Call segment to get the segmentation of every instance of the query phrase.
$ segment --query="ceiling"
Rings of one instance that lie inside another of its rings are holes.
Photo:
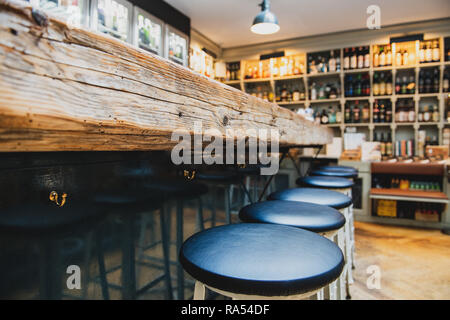
[[[366,28],[366,21],[369,16],[366,12],[368,6],[374,4],[379,5],[381,9],[381,26],[450,17],[450,0],[271,0],[271,11],[276,14],[281,28],[278,33],[271,35],[259,35],[251,33],[250,28],[253,19],[260,10],[259,4],[263,0],[164,0],[191,18],[191,26],[198,31],[222,47],[226,48],[279,40],[350,30]]]

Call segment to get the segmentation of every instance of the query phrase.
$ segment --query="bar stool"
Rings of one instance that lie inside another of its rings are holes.
[[[2,235],[7,235],[13,237],[20,237],[29,240],[37,246],[39,251],[39,293],[40,299],[53,300],[62,298],[62,276],[66,270],[61,264],[61,250],[64,249],[64,239],[70,236],[92,233],[104,219],[106,214],[104,209],[87,202],[77,202],[69,201],[60,207],[50,202],[48,204],[27,202],[0,209],[0,228]]]
[[[308,176],[306,177],[302,177],[296,180],[298,185],[307,187],[327,189],[334,191],[340,192],[350,197],[351,197],[351,189],[354,184],[352,180],[346,178],[327,176]],[[348,278],[347,279],[348,284],[353,284],[352,270],[354,263],[353,255],[354,247],[354,237],[352,234],[354,233],[353,220],[352,205],[351,205],[343,210],[347,222],[346,224],[345,235],[346,251],[345,249],[346,260],[348,264],[347,273]],[[351,298],[349,290],[346,297]]]
[[[101,206],[111,215],[117,216],[121,223],[121,240],[122,262],[120,266],[122,279],[120,288],[122,292],[122,298],[128,300],[134,300],[139,295],[143,293],[161,281],[165,279],[166,295],[166,299],[172,299],[172,293],[170,273],[169,250],[166,221],[163,206],[165,198],[161,192],[145,193],[140,190],[126,189],[124,190],[114,190],[99,192],[94,195],[94,202],[99,206]],[[160,218],[164,265],[164,274],[137,290],[136,279],[135,240],[135,221],[140,213],[158,210],[160,211]],[[104,257],[101,245],[99,249],[100,273],[103,296],[105,299],[109,299],[108,284],[106,280],[106,270],[104,264]]]
[[[342,271],[344,263],[342,252],[333,242],[315,233],[309,231],[282,225],[245,223],[214,227],[194,235],[184,242],[179,259],[184,268],[196,281],[194,299],[199,300],[205,299],[205,287],[222,295],[236,299],[297,299],[308,298],[338,278]]]
[[[224,189],[225,219],[225,223],[231,224],[231,204],[230,199],[231,185],[241,183],[239,175],[236,172],[223,170],[222,171],[214,170],[207,171],[199,172],[196,174],[196,178],[201,181],[207,184],[210,190],[210,200],[211,218],[203,221],[211,221],[211,226],[214,227],[216,222],[216,215],[217,193],[218,189]]]
[[[345,171],[357,171],[355,172],[359,171],[353,167],[349,166],[335,165],[325,165],[327,166],[322,166],[318,167],[318,169],[323,170],[328,170]]]
[[[352,203],[352,199],[343,193],[325,189],[309,188],[293,188],[291,189],[287,189],[275,192],[268,196],[268,200],[275,200],[296,201],[305,202],[328,206],[338,210],[346,217],[346,211]],[[345,285],[340,284],[340,290],[345,287],[347,292],[347,299],[349,296],[349,286],[347,267],[350,266],[346,264],[343,274],[345,275]],[[338,236],[348,239],[348,238],[345,234],[351,231],[348,223],[344,227],[344,234],[340,233]],[[345,243],[345,250],[342,251],[347,253],[347,243]],[[342,298],[344,295],[342,291],[339,292]]]
[[[345,223],[345,218],[341,213],[332,207],[305,202],[278,200],[267,201],[251,204],[241,209],[239,213],[239,217],[243,222],[250,223],[266,223],[290,226],[307,230],[317,233],[335,242],[344,253],[345,248],[344,239],[342,230]],[[334,281],[329,287],[328,298],[332,300],[336,300],[336,284]],[[341,276],[339,282],[340,291],[344,284],[345,277]],[[319,300],[323,298],[323,291],[318,296]]]

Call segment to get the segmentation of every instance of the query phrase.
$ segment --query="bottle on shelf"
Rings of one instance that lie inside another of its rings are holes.
[[[364,52],[364,68],[369,68],[370,66],[370,47],[368,46],[366,46]]]
[[[380,95],[380,88],[379,75],[378,73],[374,73],[373,78],[373,95],[376,96]]]
[[[329,67],[329,71],[331,72],[335,72],[336,70],[336,60],[334,56],[334,52],[332,49],[330,52],[330,57],[328,63]]]
[[[379,66],[382,67],[386,66],[386,56],[385,49],[384,47],[380,47],[379,60]]]
[[[329,124],[335,124],[336,122],[336,113],[335,109],[331,106],[329,106],[329,112],[328,110],[329,120],[328,118]]]
[[[379,48],[380,47],[376,46],[375,45],[374,50],[373,65],[375,68],[380,66],[379,63]]]
[[[433,122],[439,122],[439,113],[438,106],[436,105],[434,105],[433,110],[432,117],[431,117]]]
[[[389,72],[386,74],[388,74],[386,82],[386,95],[392,95],[393,91],[392,76],[393,75]]]
[[[386,107],[385,110],[386,114],[384,118],[385,118],[385,122],[387,123],[391,123],[392,121],[392,110],[391,101],[387,101]]]
[[[360,113],[359,101],[357,99],[355,102],[354,100],[354,105],[352,109],[353,119],[352,123],[360,123],[361,120]]]
[[[350,68],[352,69],[356,69],[357,67],[357,52],[355,48],[352,48],[350,60]]]
[[[321,120],[321,124],[328,124],[329,122],[328,112],[327,111],[325,107],[322,111]]]
[[[433,42],[432,57],[433,62],[439,62],[440,60],[440,55],[439,44],[438,40],[434,40]]]
[[[386,47],[386,66],[392,66],[392,50],[390,45],[388,44]]]
[[[419,61],[420,63],[424,63],[425,61],[425,49],[426,51],[425,43],[423,42],[420,43],[419,57]]]
[[[346,70],[350,69],[350,53],[349,48],[345,48],[344,51],[344,55],[343,66],[344,70]]]
[[[365,53],[363,47],[361,47],[363,46],[359,47],[358,51],[357,64],[357,68],[359,69],[363,69],[364,67],[364,59]]]
[[[368,103],[364,103],[364,105],[362,109],[362,122],[365,123],[369,123],[370,121],[370,110],[369,105]]]
[[[379,112],[379,108],[378,101],[376,100],[374,101],[373,112],[373,121],[374,123],[378,123],[380,121]]]
[[[449,87],[450,77],[449,72],[450,74],[450,69],[448,68],[446,68],[443,77],[443,82],[442,84],[443,92],[447,93],[448,91],[449,93]]]
[[[317,91],[316,84],[317,83],[313,82],[311,88],[311,92],[310,99],[312,100],[316,100],[317,98]]]
[[[389,132],[387,137],[386,144],[386,156],[391,157],[392,157],[393,153],[393,149],[392,142],[391,133]]]
[[[347,103],[345,107],[345,111],[344,118],[345,123],[351,123],[352,121],[352,117],[351,112],[350,105]]]

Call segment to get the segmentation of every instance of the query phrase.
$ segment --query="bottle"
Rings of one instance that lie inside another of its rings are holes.
[[[358,51],[357,64],[357,68],[361,69],[364,68],[364,54],[363,47],[359,47]]]
[[[357,77],[354,89],[354,96],[358,96],[357,97],[362,95],[362,89],[361,74],[358,74]]]
[[[392,79],[392,75],[389,73],[387,78],[386,87],[386,94],[388,95],[392,95],[393,91]]]
[[[449,92],[449,77],[448,68],[444,74],[443,79],[443,92]]]
[[[390,45],[387,45],[386,62],[386,66],[392,66],[392,53]]]
[[[341,113],[340,107],[338,107],[336,113],[336,123],[342,123],[342,111]]]
[[[440,58],[438,42],[436,39],[435,41],[433,41],[432,58],[433,62],[439,62]]]
[[[369,68],[370,66],[370,49],[368,46],[365,48],[364,61],[364,68]]]
[[[423,121],[424,112],[423,107],[421,108],[419,108],[418,117],[418,122],[423,122],[424,120]]]
[[[299,101],[300,99],[300,92],[297,86],[294,90],[292,96],[293,101]]]
[[[436,104],[433,108],[432,119],[433,122],[439,122],[439,113],[437,105]]]
[[[350,60],[350,65],[351,69],[356,69],[357,67],[357,56],[356,49],[354,48],[352,48],[352,54]]]
[[[414,122],[415,120],[415,110],[413,105],[412,104],[413,102],[411,101],[409,106],[408,119],[409,122]]]
[[[385,51],[383,47],[381,47],[381,49],[379,57],[379,66],[382,67],[386,66],[386,55]]]
[[[387,123],[391,123],[392,121],[392,108],[391,103],[389,100],[386,107],[386,113],[385,120]]]
[[[402,64],[402,53],[399,49],[396,54],[396,66],[401,66]]]
[[[378,111],[379,116],[377,117],[379,117],[379,121],[377,122],[384,123],[385,123],[385,107],[383,103],[381,103],[381,105],[379,107],[379,113]]]
[[[431,115],[429,111],[429,106],[425,105],[423,108],[423,121],[425,122],[429,122],[431,118]]]
[[[362,110],[362,122],[367,123],[370,121],[370,112],[369,105],[366,103],[365,103]]]
[[[350,53],[348,48],[345,48],[344,51],[344,68],[345,70],[350,69]]]
[[[397,95],[401,93],[401,81],[399,75],[397,75],[396,78],[395,88],[395,92]]]
[[[424,88],[424,93],[431,93],[432,91],[432,81],[430,73],[427,71],[426,70],[424,78],[425,76],[424,83],[425,83]]]
[[[317,98],[317,91],[315,82],[312,83],[311,92],[311,100],[316,100]]]
[[[432,62],[433,58],[432,60],[432,50],[430,42],[427,42],[427,44],[425,52],[425,62]]]
[[[376,96],[380,94],[380,88],[379,84],[378,75],[377,73],[374,73],[373,80],[373,92],[374,96]]]
[[[336,122],[336,113],[333,107],[331,106],[329,106],[329,112],[328,110],[329,120],[328,118],[329,124],[335,124]]]
[[[403,53],[402,60],[403,58],[402,63],[402,65],[406,66],[406,65],[410,64],[409,52],[406,50],[404,50]]]
[[[385,156],[386,154],[386,142],[385,142],[383,133],[380,133],[379,141],[380,143],[380,152],[382,156]]]
[[[374,67],[379,67],[379,51],[378,47],[375,47],[374,50],[374,59],[373,63]]]
[[[354,90],[353,85],[352,76],[349,75],[348,77],[347,86],[348,90],[347,88],[347,95],[348,97],[352,97],[354,94]]]
[[[401,94],[406,94],[408,93],[408,89],[407,88],[408,84],[406,75],[402,77]]]
[[[393,154],[392,142],[391,133],[388,133],[388,137],[386,143],[386,155],[389,157],[391,157]]]
[[[410,94],[414,94],[415,92],[415,82],[414,75],[410,75],[409,79],[409,83],[407,87],[409,95]]]
[[[360,115],[361,111],[360,113],[359,101],[357,99],[353,107],[353,123],[359,123],[361,119]]]
[[[422,42],[420,46],[419,55],[419,61],[420,63],[424,63],[425,61],[425,43]]]
[[[419,73],[419,93],[424,93],[425,91],[424,74],[424,70],[421,70]]]
[[[384,76],[385,76],[384,72],[383,71],[380,75],[379,86],[379,94],[381,95],[385,95],[386,93],[386,84]]]
[[[321,120],[321,124],[328,124],[328,114],[326,110],[327,109],[323,109],[322,111]]]
[[[378,123],[379,121],[379,111],[378,102],[379,101],[375,100],[373,108],[373,121],[374,123]]]
[[[439,91],[439,72],[438,68],[436,68],[434,69],[433,84],[433,91],[434,93],[438,93]]]
[[[331,72],[335,72],[336,70],[336,61],[334,57],[334,52],[332,49],[330,52],[330,58],[328,62],[329,66],[329,71]]]
[[[351,110],[349,105],[347,104],[345,108],[345,113],[344,117],[345,123],[351,123]]]
[[[286,86],[287,85],[283,85],[281,92],[281,101],[283,102],[287,102],[288,96],[288,92]]]

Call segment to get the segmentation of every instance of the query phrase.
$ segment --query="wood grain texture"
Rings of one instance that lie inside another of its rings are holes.
[[[123,150],[169,150],[177,143],[170,140],[172,132],[193,133],[194,122],[201,120],[204,129],[216,128],[225,137],[226,129],[232,129],[240,136],[247,129],[277,129],[280,135],[280,146],[322,145],[331,142],[332,134],[329,129],[312,123],[293,112],[257,98],[193,72],[181,66],[103,34],[71,27],[55,18],[49,17],[47,27],[38,25],[31,13],[31,9],[25,2],[0,0],[0,151],[24,151]]]

